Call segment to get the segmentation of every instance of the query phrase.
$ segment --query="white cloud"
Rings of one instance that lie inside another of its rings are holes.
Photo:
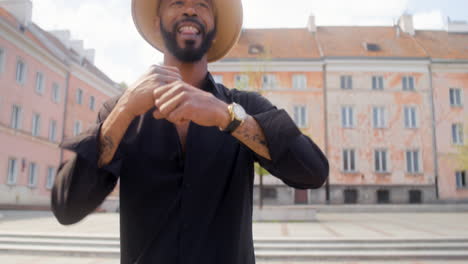
[[[72,33],[72,38],[84,40],[85,48],[91,48],[96,49],[96,65],[117,82],[124,81],[131,83],[135,80],[152,64],[162,62],[162,55],[143,40],[135,29],[130,12],[130,0],[82,0],[78,1],[62,0],[33,0],[33,20],[46,30],[59,29],[69,29]],[[407,8],[409,0],[324,0],[291,0],[287,1],[271,0],[243,0],[244,6],[244,26],[249,28],[256,27],[304,27],[310,14],[315,14],[317,25],[392,25]],[[434,11],[415,15],[415,28],[440,28],[443,23],[440,11]]]

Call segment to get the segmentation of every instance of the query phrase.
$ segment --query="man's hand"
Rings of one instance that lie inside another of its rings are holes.
[[[201,126],[216,126],[224,129],[229,123],[230,116],[227,110],[227,104],[213,96],[212,94],[192,86],[182,81],[178,81],[156,88],[153,93],[154,104],[157,108],[153,114],[156,119],[166,119],[175,124],[182,124],[191,121]]]
[[[145,113],[154,106],[153,93],[154,89],[159,87],[182,79],[178,69],[175,67],[162,66],[152,65],[149,70],[127,89],[119,100],[118,105],[122,111],[127,114],[132,118],[134,118]]]

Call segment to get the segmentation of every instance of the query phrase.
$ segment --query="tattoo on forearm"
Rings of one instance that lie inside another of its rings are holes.
[[[115,145],[112,138],[109,136],[102,136],[100,142],[100,153],[99,166],[101,166],[108,161],[108,157],[113,155],[113,154],[115,150]]]
[[[258,124],[254,119],[250,117],[250,118],[246,119],[242,126],[233,133],[233,135],[250,148],[255,152],[260,155],[270,160],[269,148],[268,150],[267,142],[262,130]]]

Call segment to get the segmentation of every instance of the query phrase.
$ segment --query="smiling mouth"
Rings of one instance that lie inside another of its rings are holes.
[[[200,30],[197,28],[193,26],[189,26],[185,25],[180,27],[179,26],[178,33],[183,34],[198,35],[200,34]]]

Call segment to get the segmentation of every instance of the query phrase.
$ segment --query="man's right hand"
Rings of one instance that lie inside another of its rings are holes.
[[[126,90],[119,100],[118,105],[117,105],[121,111],[132,118],[132,119],[145,113],[151,109],[154,105],[153,92],[155,88],[177,81],[182,79],[178,69],[175,67],[152,65],[146,73],[142,76]]]

